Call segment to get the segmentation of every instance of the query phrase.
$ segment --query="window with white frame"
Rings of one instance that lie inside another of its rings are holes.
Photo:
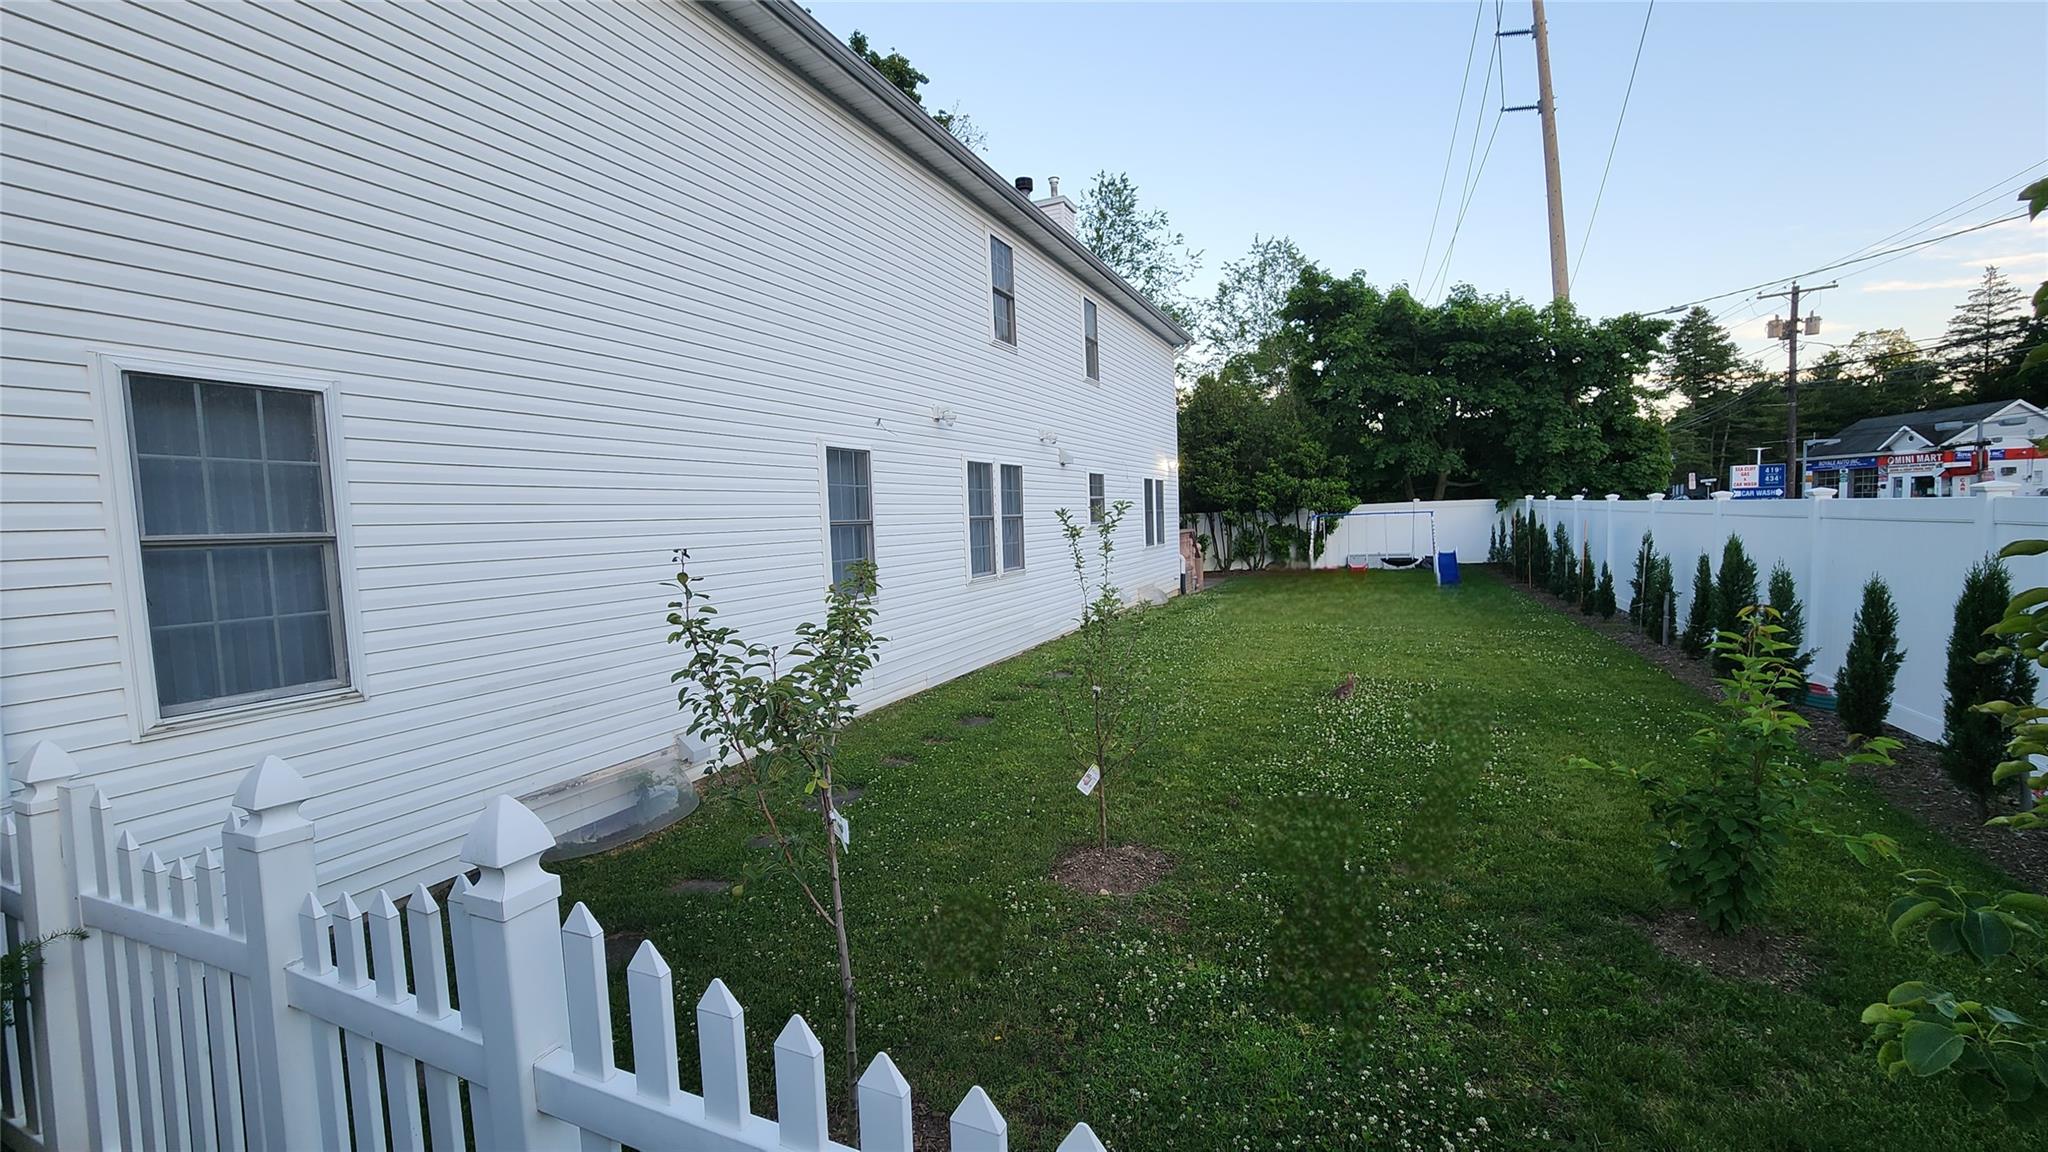
[[[1023,472],[1022,466],[1005,464],[1001,468],[1003,569],[1007,571],[1022,569],[1025,565]]]
[[[832,584],[844,582],[854,562],[874,560],[870,452],[863,450],[827,447],[826,454],[828,528]]]
[[[320,393],[140,372],[123,376],[129,412],[145,607],[159,713],[167,717],[338,688],[348,682],[338,552]]]
[[[1165,512],[1164,480],[1155,480],[1155,495],[1153,505],[1153,533],[1155,543],[1165,543],[1169,540],[1166,529]]]
[[[1145,546],[1150,546],[1156,542],[1153,533],[1154,480],[1145,477],[1142,481],[1143,493],[1143,516],[1144,540]]]
[[[1088,495],[1089,519],[1091,523],[1101,523],[1106,515],[1105,476],[1099,473],[1090,473],[1088,477]]]
[[[1100,380],[1099,349],[1097,330],[1097,307],[1094,301],[1083,298],[1084,342],[1084,354],[1086,377],[1091,380]]]
[[[990,241],[994,333],[997,341],[1013,345],[1017,344],[1014,272],[1014,256],[1011,246],[992,235]]]
[[[970,576],[994,575],[996,570],[994,465],[987,462],[968,462],[967,469]]]

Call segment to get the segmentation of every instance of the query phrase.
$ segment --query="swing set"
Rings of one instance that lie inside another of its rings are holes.
[[[1358,523],[1354,539],[1364,545],[1363,550],[1346,554],[1346,566],[1355,571],[1371,569],[1404,570],[1433,565],[1437,553],[1436,514],[1433,510],[1395,510],[1348,513],[1344,519]]]

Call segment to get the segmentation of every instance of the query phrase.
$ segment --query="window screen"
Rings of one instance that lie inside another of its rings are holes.
[[[1025,564],[1024,538],[1023,475],[1021,465],[1003,465],[1001,471],[1003,566],[1006,571],[1023,568]]]
[[[992,236],[990,240],[994,330],[996,340],[1015,345],[1017,341],[1015,315],[1014,263],[1011,246]]]
[[[1094,301],[1084,299],[1084,351],[1085,367],[1087,378],[1094,380],[1100,380],[1099,361],[1099,349],[1097,333],[1097,309]]]
[[[970,573],[977,576],[994,574],[996,568],[993,465],[985,462],[970,462],[967,466]]]
[[[165,717],[215,706],[316,691],[344,683],[346,665],[340,616],[338,562],[323,441],[321,399],[316,393],[150,374],[127,374],[147,621],[160,711]]]
[[[1100,523],[1106,515],[1106,504],[1104,475],[1099,473],[1089,473],[1088,480],[1089,518],[1091,523]]]
[[[874,560],[872,502],[870,475],[870,455],[867,451],[828,447],[826,453],[831,573],[833,584],[846,580],[850,566],[858,560]]]
[[[1154,480],[1155,494],[1153,505],[1153,535],[1155,543],[1164,543],[1168,541],[1165,519],[1164,480]]]

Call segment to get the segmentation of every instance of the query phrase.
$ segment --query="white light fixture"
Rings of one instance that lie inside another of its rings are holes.
[[[1058,437],[1057,433],[1049,430],[1044,430],[1039,433],[1039,438],[1042,444],[1050,445],[1054,445],[1058,443]]]
[[[1057,462],[1062,467],[1068,466],[1072,462],[1072,458],[1066,450],[1062,449],[1057,454]]]
[[[951,409],[942,405],[933,407],[931,415],[934,424],[949,428],[955,425],[958,418],[956,413]]]

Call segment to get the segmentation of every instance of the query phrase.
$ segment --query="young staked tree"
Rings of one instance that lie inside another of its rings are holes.
[[[1996,701],[2017,701],[2023,708],[2033,701],[2038,682],[2034,663],[2021,659],[2009,641],[1986,633],[2005,618],[2012,591],[2003,561],[1989,557],[1970,568],[1955,606],[1953,628],[1948,644],[1942,763],[1952,778],[1975,795],[1984,809],[1997,790],[1993,776],[2004,757],[2007,740],[1998,716],[1976,710],[1977,706]]]
[[[1795,578],[1789,569],[1781,562],[1774,564],[1768,580],[1768,604],[1777,613],[1779,626],[1782,630],[1780,638],[1786,646],[1785,664],[1799,679],[1796,694],[1786,698],[1786,704],[1795,706],[1802,703],[1809,670],[1814,653],[1805,646],[1803,603],[1798,598]]]
[[[1116,530],[1132,504],[1122,499],[1107,508],[1101,520],[1091,524],[1062,508],[1055,513],[1067,544],[1082,602],[1077,633],[1077,668],[1055,693],[1058,714],[1079,769],[1096,777],[1092,790],[1096,805],[1098,848],[1109,848],[1109,785],[1141,750],[1149,736],[1148,711],[1137,698],[1142,686],[1133,658],[1131,626],[1133,610],[1111,578]],[[1091,574],[1086,536],[1094,532],[1095,573]]]
[[[874,663],[882,638],[874,634],[876,571],[872,561],[856,561],[843,579],[828,588],[824,623],[801,622],[787,650],[745,641],[736,629],[716,623],[717,611],[689,570],[689,551],[679,550],[674,582],[680,597],[668,605],[669,642],[686,646],[689,662],[670,677],[678,687],[678,706],[690,714],[687,731],[707,743],[718,765],[731,761],[741,783],[737,797],[751,801],[765,822],[781,867],[794,879],[809,909],[834,934],[843,1011],[846,1086],[852,1093],[858,1078],[857,999],[842,873],[842,849],[850,845],[850,825],[839,811],[834,772],[839,734],[856,713],[850,695]],[[805,792],[818,799],[819,821],[817,843],[776,817],[775,801],[792,775],[802,776]],[[822,866],[827,892],[820,896],[815,872]]]
[[[1697,562],[1685,627],[1681,636],[1681,648],[1686,656],[1697,659],[1706,655],[1714,639],[1717,619],[1714,576],[1709,558],[1702,552]]]
[[[1852,634],[1842,666],[1837,672],[1835,688],[1838,715],[1850,734],[1868,737],[1880,735],[1889,711],[1897,674],[1905,654],[1898,641],[1899,615],[1889,588],[1880,576],[1872,576],[1863,587],[1860,606],[1852,621]]]
[[[1725,543],[1715,585],[1714,604],[1714,633],[1740,633],[1743,629],[1743,612],[1759,603],[1757,567],[1746,551],[1739,536],[1731,534]],[[1725,653],[1715,666],[1725,674],[1727,670]]]

